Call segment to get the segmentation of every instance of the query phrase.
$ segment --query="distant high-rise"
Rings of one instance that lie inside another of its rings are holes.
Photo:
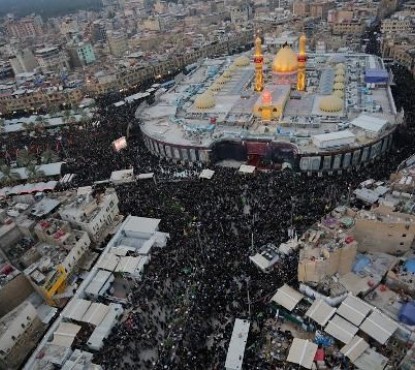
[[[95,43],[102,42],[106,42],[107,39],[105,25],[102,23],[104,22],[96,21],[92,24],[91,32],[92,42]]]
[[[26,17],[19,20],[11,20],[5,23],[5,28],[6,32],[9,37],[23,38],[32,37],[36,37],[42,35],[43,31],[42,27],[43,23],[40,16],[31,15]]]

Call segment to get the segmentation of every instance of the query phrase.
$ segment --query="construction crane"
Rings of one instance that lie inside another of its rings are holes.
[[[61,264],[56,267],[55,272],[47,282],[43,285],[42,289],[46,300],[49,305],[54,306],[57,304],[54,298],[56,294],[62,294],[66,290],[67,284],[67,279],[68,275],[64,266]]]

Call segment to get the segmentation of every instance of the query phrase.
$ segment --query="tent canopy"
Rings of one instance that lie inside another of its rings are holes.
[[[335,338],[344,343],[349,343],[357,332],[358,328],[343,318],[336,314],[329,322],[325,329],[326,332]]]
[[[310,318],[320,325],[323,326],[327,324],[327,323],[334,314],[336,311],[336,309],[327,304],[324,300],[320,299],[314,301],[312,305],[308,310],[305,315]]]
[[[395,322],[380,312],[374,311],[363,323],[360,327],[361,330],[380,343],[385,344],[389,337],[394,333],[398,326]]]
[[[308,369],[312,368],[313,363],[318,347],[318,345],[307,340],[300,339],[298,338],[294,338],[288,355],[287,361],[293,363],[297,364],[304,367]]]
[[[346,319],[356,326],[359,326],[371,311],[371,306],[362,300],[354,296],[349,294],[345,300],[341,304],[337,311],[337,315],[338,314]]]
[[[414,301],[403,304],[401,308],[398,317],[399,317],[399,321],[404,323],[408,325],[415,325],[415,303]]]
[[[273,301],[279,305],[285,308],[289,311],[292,311],[295,307],[304,297],[302,294],[297,291],[286,284],[285,284],[280,288],[279,288],[275,294],[271,299],[271,301]]]
[[[341,353],[342,353],[351,360],[352,364],[358,358],[365,352],[365,350],[369,348],[369,345],[365,340],[358,336],[354,336],[352,340],[341,349]]]

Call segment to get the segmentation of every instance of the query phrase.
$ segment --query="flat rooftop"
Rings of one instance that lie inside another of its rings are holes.
[[[383,71],[383,62],[379,58],[365,54],[342,54],[343,86],[339,98],[343,103],[343,107],[335,112],[321,111],[320,101],[333,93],[339,86],[339,76],[335,75],[338,63],[332,61],[340,58],[338,54],[309,54],[307,62],[307,91],[301,92],[291,89],[282,114],[279,119],[266,122],[253,115],[254,106],[262,95],[253,91],[254,66],[250,53],[245,55],[252,61],[246,65],[237,67],[235,62],[240,55],[205,60],[200,63],[197,68],[169,90],[160,92],[155,104],[137,112],[143,123],[141,127],[144,134],[156,140],[175,146],[199,147],[208,149],[215,141],[227,139],[261,139],[277,142],[291,142],[297,145],[300,153],[314,153],[322,150],[313,143],[312,136],[344,130],[344,126],[350,125],[350,129],[356,136],[356,141],[348,147],[358,147],[374,141],[384,133],[394,129],[397,122],[397,114],[389,84],[364,83],[366,70],[375,66]],[[266,89],[271,90],[273,103],[283,101],[283,89],[290,89],[289,85],[279,85],[273,78],[270,66],[275,55],[264,55],[264,77]],[[360,127],[351,126],[350,122],[363,114],[374,118],[382,118],[388,122],[386,130],[375,135]],[[208,95],[213,97],[213,103],[200,107],[198,101]],[[211,120],[215,121],[212,128]]]

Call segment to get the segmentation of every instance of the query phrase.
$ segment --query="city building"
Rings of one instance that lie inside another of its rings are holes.
[[[408,16],[402,16],[397,13],[393,16],[382,20],[381,25],[381,30],[382,34],[396,33],[397,34],[403,35],[411,33],[413,30],[412,18]]]
[[[13,69],[14,75],[17,75],[23,73],[33,72],[38,66],[38,64],[35,58],[33,52],[28,48],[20,50],[13,56],[9,60]]]
[[[116,217],[119,213],[118,204],[118,198],[114,189],[107,189],[104,194],[98,194],[94,196],[91,191],[84,194],[77,195],[75,199],[67,205],[62,207],[59,211],[59,214],[63,221],[68,221],[73,227],[86,231],[91,239],[96,242],[106,236]]]
[[[302,17],[306,17],[310,15],[310,4],[308,1],[302,0],[294,0],[292,5],[293,7],[292,11],[295,16]]]
[[[65,69],[69,69],[69,59],[65,51],[61,48],[57,46],[53,46],[49,47],[46,47],[35,50],[35,56],[38,63],[43,73],[50,71],[59,72]]]
[[[108,30],[107,35],[107,41],[109,48],[110,53],[114,56],[117,57],[122,57],[128,49],[128,42],[126,37],[122,33],[116,32],[109,32]]]
[[[31,15],[18,20],[10,20],[6,22],[5,27],[6,32],[9,37],[15,37],[21,39],[29,37],[34,38],[42,35],[43,31],[43,23],[41,17],[38,15]]]
[[[351,20],[345,20],[337,21],[331,24],[332,33],[335,35],[339,35],[352,34],[357,36],[361,35],[365,28],[365,23],[360,19],[353,19]]]
[[[9,370],[19,369],[25,359],[36,346],[43,334],[46,328],[41,321],[35,308],[30,302],[24,302],[12,311],[0,319],[0,367],[4,369],[11,369]]]
[[[67,47],[72,67],[80,67],[88,65],[94,63],[96,59],[93,47],[90,43],[78,42],[80,43],[76,43],[70,44]]]
[[[93,44],[98,43],[103,43],[107,40],[106,29],[104,24],[100,21],[95,21],[92,23],[91,30],[91,36]]]

